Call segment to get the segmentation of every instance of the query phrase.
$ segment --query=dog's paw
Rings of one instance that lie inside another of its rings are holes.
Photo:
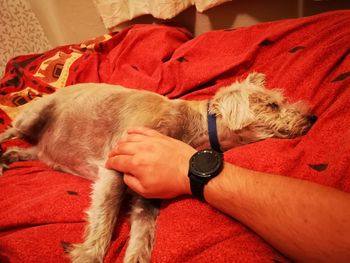
[[[9,151],[7,151],[1,155],[0,158],[0,176],[3,175],[3,172],[8,169],[9,169],[8,165],[19,160],[19,158],[17,152]]]
[[[20,160],[20,154],[18,150],[14,149],[12,150],[8,150],[1,155],[0,159],[0,163],[6,168],[7,168],[7,165],[11,164]]]
[[[69,256],[73,263],[102,263],[103,261],[103,257],[99,257],[94,253],[94,249],[90,247],[88,247],[83,244],[73,244],[63,241],[61,241],[61,245],[63,248],[65,253]]]
[[[140,258],[138,255],[129,255],[125,257],[123,263],[148,263],[150,262],[149,259]]]
[[[124,259],[123,263],[149,263],[151,260],[151,252],[150,250],[146,248],[146,249],[139,248],[137,251],[130,251],[130,249],[127,249]]]
[[[0,147],[1,152],[0,150],[0,176],[4,174],[3,173],[7,168],[8,170],[8,166],[5,159],[7,158],[4,157],[4,153]]]
[[[8,166],[4,163],[1,162],[1,159],[0,162],[0,176],[2,176],[4,171],[8,169]]]

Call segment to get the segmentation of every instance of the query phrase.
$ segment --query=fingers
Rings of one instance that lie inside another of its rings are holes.
[[[116,145],[108,155],[110,157],[120,154],[131,155],[136,153],[136,151],[145,150],[151,150],[147,148],[152,146],[150,142],[151,136],[155,140],[167,138],[166,136],[152,129],[144,127],[135,127],[137,128],[132,128],[128,130],[126,135],[125,135],[119,139]]]
[[[108,158],[109,158],[120,155],[126,155],[131,156],[136,154],[140,152],[140,151],[145,152],[149,152],[154,146],[148,142],[146,141],[139,140],[136,138],[131,138],[130,140],[128,139],[121,140],[117,142],[116,146],[111,150],[108,156]]]
[[[133,148],[137,147],[137,143],[142,141],[144,136],[144,135],[133,134],[131,135],[126,135],[121,138],[117,141],[117,143],[113,149],[110,152],[108,156],[109,157],[110,157],[121,154],[130,155],[134,153],[135,153],[136,150]]]
[[[123,155],[118,155],[118,156],[110,158],[106,161],[105,166],[106,168],[116,170],[120,172],[127,173],[129,173],[131,169],[130,159],[129,156]]]
[[[145,193],[144,188],[141,183],[138,179],[139,178],[134,177],[134,176],[127,173],[124,173],[124,181],[125,183],[130,189],[139,194]]]

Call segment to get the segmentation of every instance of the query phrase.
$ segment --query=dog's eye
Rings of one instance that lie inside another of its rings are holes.
[[[270,107],[273,111],[275,111],[279,109],[279,105],[276,103],[270,103],[266,106]]]

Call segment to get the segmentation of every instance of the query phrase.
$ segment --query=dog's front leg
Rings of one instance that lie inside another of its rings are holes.
[[[88,218],[88,223],[85,234],[84,242],[81,244],[76,244],[67,249],[67,251],[74,263],[103,262],[103,259],[110,243],[114,227],[120,208],[126,187],[123,181],[122,175],[114,171],[101,167],[99,167],[99,177],[93,185],[92,198],[92,204],[90,208],[87,212]]]
[[[152,201],[143,198],[139,196],[135,196],[133,202],[130,220],[131,220],[131,225],[130,236],[129,241],[124,260],[124,263],[149,263],[151,259],[156,223],[156,218],[159,213],[159,206]]]
[[[29,148],[24,148],[13,146],[15,147],[9,147],[2,155],[0,152],[0,175],[2,175],[3,171],[4,168],[8,168],[8,165],[14,162],[21,161],[31,160],[35,160],[38,159],[38,150],[36,146],[28,147]]]

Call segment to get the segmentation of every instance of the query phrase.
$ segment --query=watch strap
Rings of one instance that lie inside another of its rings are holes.
[[[203,201],[205,201],[204,194],[204,186],[205,186],[207,182],[200,179],[195,176],[190,174],[189,179],[190,177],[190,188],[193,196],[194,196],[200,200]]]
[[[189,160],[189,168],[188,175],[190,183],[190,188],[193,196],[197,198],[202,201],[205,201],[204,194],[204,188],[207,183],[213,178],[217,176],[221,171],[223,167],[223,154],[215,151],[211,149],[205,149],[195,153]]]

